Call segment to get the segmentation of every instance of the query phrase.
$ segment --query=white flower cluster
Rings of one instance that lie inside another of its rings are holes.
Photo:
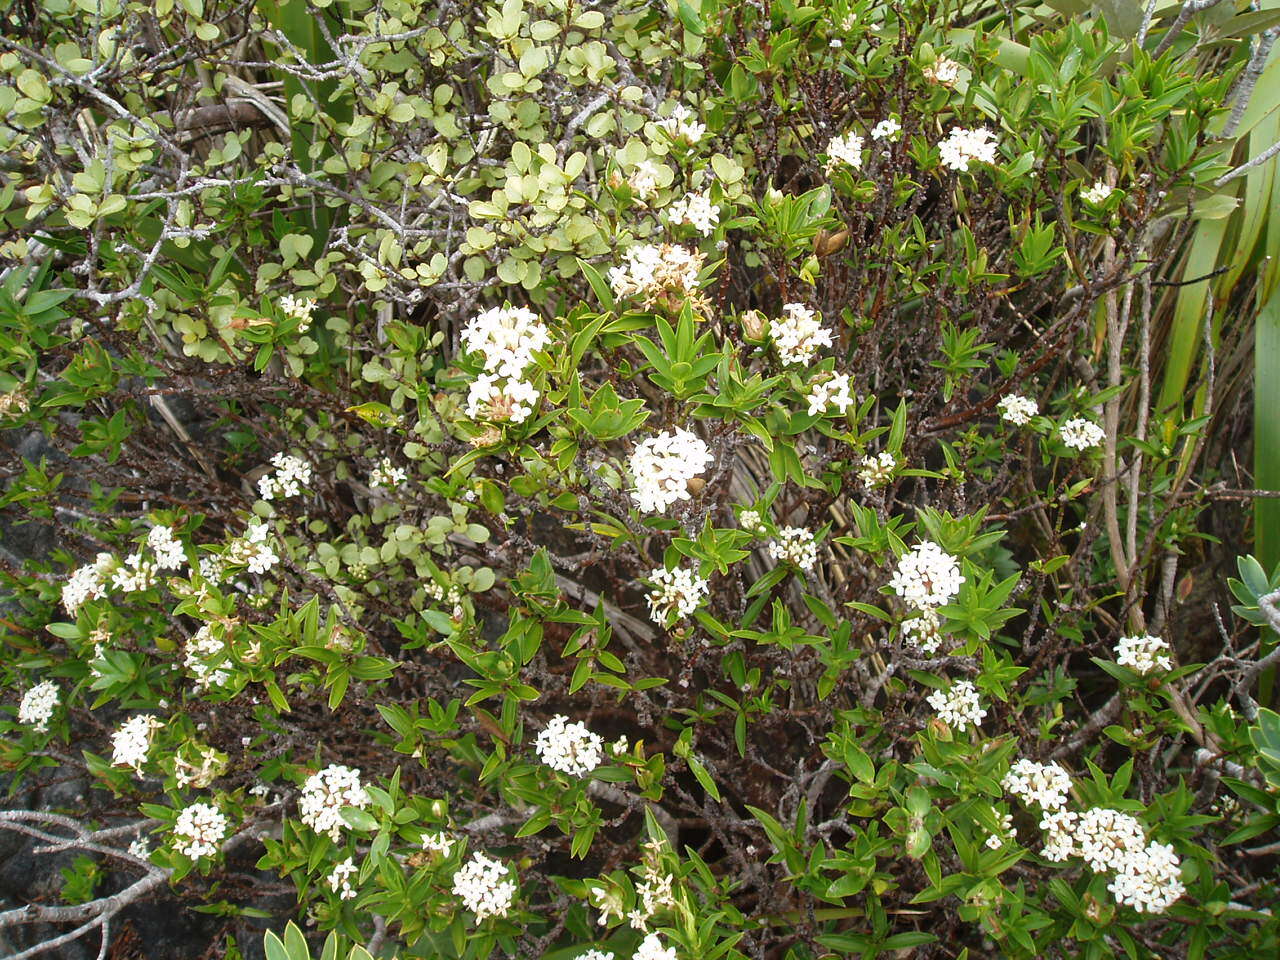
[[[646,935],[633,954],[633,960],[677,960],[676,951],[671,947],[664,947],[660,937],[655,931]]]
[[[1105,431],[1095,423],[1083,418],[1074,418],[1065,422],[1060,429],[1060,436],[1062,441],[1067,447],[1080,451],[1101,445],[1105,438]]]
[[[131,554],[113,570],[111,577],[111,588],[127,593],[138,592],[147,589],[154,584],[157,567],[155,563],[143,558],[142,554],[140,552]]]
[[[888,585],[902,599],[921,609],[941,606],[950,602],[965,581],[956,559],[932,541],[922,541],[901,557],[896,570]]]
[[[783,527],[778,530],[778,538],[769,542],[768,551],[774,560],[789,562],[806,571],[812,570],[817,560],[817,549],[814,536],[808,529],[793,527]]]
[[[310,483],[312,476],[312,467],[304,459],[281,452],[274,455],[270,461],[276,472],[263,475],[258,481],[260,497],[265,500],[298,496],[302,492],[302,488]]]
[[[847,374],[834,374],[824,379],[814,381],[809,386],[807,395],[809,415],[824,414],[834,406],[841,415],[855,402],[850,392],[850,381]]]
[[[1095,807],[1079,813],[1065,809],[1071,782],[1068,772],[1054,761],[1044,765],[1024,758],[1015,762],[1002,780],[1002,787],[1026,803],[1039,805],[1044,812],[1040,824],[1044,834],[1043,854],[1047,860],[1061,862],[1073,857],[1082,858],[1094,872],[1113,872],[1108,888],[1120,904],[1129,904],[1140,912],[1162,912],[1186,892],[1180,878],[1180,863],[1171,846],[1148,841],[1142,823],[1132,815],[1108,808]]]
[[[634,197],[643,204],[653,200],[658,193],[662,167],[650,159],[644,159],[637,163],[626,181]]]
[[[783,306],[784,316],[770,323],[770,334],[784,364],[803,363],[810,362],[820,346],[833,346],[832,333],[821,325],[821,320],[815,311],[799,303],[788,303]]]
[[[642,931],[647,931],[650,919],[661,910],[675,908],[676,904],[673,888],[673,878],[663,865],[661,855],[664,843],[658,840],[648,840],[643,845],[642,867],[643,873],[641,881],[636,884],[636,892],[639,899],[634,909],[627,914],[628,921],[633,928]],[[649,934],[646,939],[660,945],[655,934]]]
[[[349,857],[334,866],[327,878],[328,885],[338,896],[342,900],[354,899],[357,894],[351,883],[351,879],[359,872],[354,863],[353,858]]]
[[[671,294],[678,298],[697,293],[698,277],[704,262],[703,253],[680,245],[665,244],[642,244],[631,247],[624,253],[622,264],[609,268],[609,281],[615,295],[621,298],[640,296],[647,307],[664,294]]]
[[[594,949],[589,949],[578,955],[577,960],[614,960],[615,955],[611,952],[602,951]]]
[[[175,538],[171,527],[163,525],[156,525],[148,532],[147,543],[155,553],[155,564],[159,569],[168,570],[176,570],[182,567],[186,561],[185,551],[181,542]]]
[[[551,341],[549,329],[532,311],[524,307],[501,307],[486,310],[467,321],[460,334],[462,346],[468,352],[481,353],[484,371],[507,379],[519,379],[532,362],[534,353],[545,348]]]
[[[505,916],[511,907],[516,891],[516,883],[508,878],[511,872],[508,866],[477,851],[473,853],[471,859],[455,872],[453,879],[453,893],[460,898],[464,906],[475,913],[477,920],[483,920],[491,916]]]
[[[126,720],[112,735],[113,758],[111,763],[115,766],[130,766],[139,774],[146,761],[153,733],[161,724],[157,718],[151,715],[137,715]]]
[[[75,614],[79,607],[88,600],[102,599],[106,594],[106,582],[115,561],[110,553],[103,552],[98,554],[94,562],[81,566],[74,571],[62,587],[61,596],[63,606],[69,614]]]
[[[365,808],[372,802],[370,797],[361,784],[359,770],[336,764],[327,767],[310,776],[304,784],[299,801],[300,820],[317,833],[326,834],[336,842],[346,824],[341,815],[342,808],[346,806]]]
[[[405,469],[394,464],[391,458],[387,457],[380,460],[372,469],[369,476],[369,487],[374,488],[380,488],[390,490],[394,489],[407,480],[407,473]]]
[[[663,626],[673,617],[677,619],[691,615],[709,594],[709,582],[695,573],[693,569],[679,568],[670,571],[664,567],[653,569],[647,577],[654,585],[647,597],[652,621]]]
[[[952,127],[946,139],[939,144],[940,159],[943,166],[955,171],[962,172],[968,171],[970,163],[975,161],[990,164],[996,161],[996,145],[995,134],[989,129],[984,127],[972,129]]]
[[[997,832],[989,833],[985,841],[985,845],[990,849],[1001,849],[1013,833],[1012,818],[1011,814],[1006,813],[1001,816],[1000,828]]]
[[[1030,419],[1038,414],[1038,405],[1035,400],[1018,394],[1010,394],[1001,398],[997,405],[1002,419],[1017,426],[1027,425]]]
[[[658,122],[657,126],[667,132],[673,139],[683,141],[690,145],[695,145],[702,139],[706,132],[705,125],[692,119],[693,113],[689,108],[682,104],[677,104],[673,109],[668,117]]]
[[[738,521],[741,528],[754,534],[764,533],[766,529],[761,515],[759,511],[752,509],[743,509],[739,515]]]
[[[1044,765],[1028,758],[1019,758],[1012,765],[1001,781],[1003,789],[1028,804],[1037,804],[1045,810],[1055,810],[1064,807],[1072,782],[1067,770],[1054,760]]]
[[[309,329],[316,304],[315,299],[297,297],[290,295],[286,295],[280,299],[279,304],[282,311],[287,317],[298,320],[298,332],[303,333]]]
[[[26,691],[19,705],[17,719],[19,723],[33,725],[35,732],[45,732],[59,702],[59,688],[53,680],[44,680]]]
[[[1113,191],[1113,188],[1101,180],[1097,180],[1091,187],[1080,189],[1080,197],[1087,203],[1096,206],[1100,205],[1106,201]]]
[[[1081,857],[1096,872],[1114,872],[1108,887],[1119,903],[1132,905],[1139,912],[1153,913],[1162,912],[1186,892],[1180,878],[1180,862],[1171,846],[1148,841],[1141,823],[1131,815],[1107,808],[1092,808],[1081,814],[1066,811],[1047,815],[1041,823],[1047,834],[1044,854],[1046,858],[1061,861],[1073,856]]]
[[[540,394],[524,377],[536,351],[544,349],[552,340],[548,328],[531,310],[523,307],[503,307],[486,310],[469,320],[460,333],[464,350],[482,354],[483,372],[470,386],[466,411],[467,416],[522,423],[532,412]]]
[[[538,735],[535,742],[535,750],[542,762],[553,769],[575,776],[583,776],[598,767],[603,759],[603,739],[580,722],[570,722],[565,715],[556,715]]]
[[[271,543],[267,542],[271,532],[265,523],[255,518],[248,525],[243,536],[232,541],[220,561],[217,557],[202,557],[200,568],[202,576],[215,580],[220,579],[222,566],[226,564],[245,565],[250,573],[263,574],[279,563],[280,559]]]
[[[934,63],[924,68],[923,75],[931,82],[946,86],[951,86],[959,80],[961,64],[953,59],[940,55]]]
[[[870,136],[875,141],[887,140],[892,142],[897,139],[902,130],[902,125],[896,118],[891,117],[878,121],[871,129]]]
[[[973,683],[967,680],[953,682],[949,688],[936,690],[927,697],[927,701],[935,710],[939,718],[948,725],[962,732],[972,725],[976,727],[987,714],[987,710],[982,707],[977,690]]]
[[[828,143],[826,151],[829,157],[827,167],[829,171],[834,170],[839,164],[844,164],[855,170],[860,169],[863,162],[862,152],[865,144],[864,138],[855,132],[851,131],[845,134],[832,137]]]
[[[206,856],[215,856],[228,830],[228,819],[212,804],[196,803],[184,808],[179,814],[173,826],[175,851],[193,860]]]
[[[631,455],[629,465],[636,486],[632,496],[640,510],[650,513],[660,513],[678,501],[692,499],[687,486],[690,480],[702,474],[712,461],[712,457],[704,441],[682,428],[677,428],[672,432],[664,431],[639,443]]]
[[[206,623],[186,642],[184,650],[184,667],[193,675],[198,691],[226,685],[231,680],[231,674],[225,665],[229,657],[227,644],[223,638],[214,635],[212,625]]]
[[[443,857],[447,857],[452,850],[455,842],[444,830],[425,834],[422,838],[422,849],[438,854]]]
[[[879,454],[864,456],[861,460],[857,475],[864,485],[871,487],[881,486],[886,484],[890,481],[897,466],[897,461],[889,451],[883,451]]]
[[[1168,671],[1174,667],[1168,654],[1171,650],[1169,643],[1158,637],[1147,635],[1141,636],[1122,637],[1115,649],[1118,664],[1129,667],[1141,674],[1147,675],[1157,670]]]
[[[902,623],[902,630],[904,638],[919,648],[927,655],[931,656],[938,651],[945,637],[941,630],[941,619],[934,609],[925,608],[916,616],[906,619]]]
[[[706,193],[690,192],[683,198],[672,202],[667,208],[668,221],[674,225],[686,224],[692,226],[703,236],[710,236],[719,221],[719,210]]]

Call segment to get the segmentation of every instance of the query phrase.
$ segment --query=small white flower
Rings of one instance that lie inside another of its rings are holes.
[[[1094,871],[1123,870],[1133,854],[1141,854],[1146,848],[1145,833],[1140,822],[1131,815],[1108,808],[1094,807],[1080,815],[1074,831],[1074,838],[1078,853]]]
[[[662,432],[639,443],[630,457],[629,466],[636,485],[632,495],[639,509],[647,513],[660,513],[678,501],[691,499],[687,483],[704,472],[713,459],[705,443],[693,434],[680,427],[672,432]]]
[[[690,616],[707,597],[709,590],[709,583],[692,569],[678,568],[671,570],[656,567],[647,577],[654,585],[648,596],[651,620],[664,627],[672,617],[679,618]]]
[[[901,625],[904,639],[918,647],[928,656],[935,654],[941,646],[945,638],[941,628],[942,619],[932,608],[924,608],[916,616],[904,620]]]
[[[831,332],[821,325],[821,320],[815,311],[800,303],[788,303],[783,306],[784,316],[771,323],[769,333],[775,344],[780,358],[784,364],[807,363],[811,361],[820,346],[833,346]]]
[[[1158,637],[1148,635],[1138,636],[1122,637],[1115,648],[1116,662],[1120,665],[1130,667],[1140,674],[1147,675],[1159,670],[1168,671],[1174,667],[1172,661],[1168,654],[1171,650],[1169,643]]]
[[[863,161],[862,154],[864,143],[863,137],[851,131],[841,136],[835,136],[830,139],[826,149],[829,159],[827,164],[828,170],[832,170],[842,163],[855,170],[860,169]]]
[[[185,808],[179,813],[173,828],[175,850],[193,860],[206,856],[216,856],[229,828],[227,818],[214,806],[204,803],[195,803]]]
[[[1060,862],[1078,854],[1075,838],[1075,830],[1079,817],[1077,813],[1065,810],[1045,812],[1040,824],[1045,833],[1045,842],[1043,854],[1047,860]]]
[[[627,181],[634,197],[642,203],[646,203],[655,199],[659,189],[659,183],[663,170],[662,166],[649,159],[645,159],[636,164]]]
[[[276,469],[275,473],[266,474],[259,479],[259,492],[262,499],[267,500],[298,496],[304,487],[310,483],[312,476],[312,466],[298,457],[280,452],[271,457],[271,463]]]
[[[741,528],[754,534],[759,534],[765,531],[763,520],[759,511],[752,509],[743,509],[738,517],[738,521]]]
[[[897,467],[897,462],[893,455],[887,451],[883,451],[879,454],[863,456],[856,476],[868,487],[875,487],[884,485],[890,482]]]
[[[896,140],[901,132],[902,128],[900,122],[895,118],[891,117],[882,120],[875,124],[870,133],[871,138],[876,141],[887,140],[891,142]]]
[[[924,68],[923,74],[929,81],[946,86],[952,86],[959,80],[961,64],[954,60],[940,54],[934,63]]]
[[[61,595],[62,603],[69,614],[74,614],[84,602],[103,598],[106,594],[109,574],[114,564],[114,559],[111,554],[103,552],[98,554],[94,562],[77,568],[70,576],[62,588]]]
[[[583,776],[598,767],[603,759],[603,739],[579,722],[570,722],[566,716],[556,715],[538,735],[535,742],[535,750],[542,762],[554,769],[575,776]]]
[[[595,949],[589,949],[577,956],[576,960],[614,960],[614,954],[611,952],[600,951]]]
[[[453,848],[455,840],[442,830],[433,833],[429,832],[424,834],[422,838],[422,848],[445,857],[449,855]]]
[[[299,800],[299,812],[301,821],[317,833],[326,834],[335,842],[339,839],[346,824],[341,815],[342,808],[348,806],[364,809],[373,801],[361,783],[359,770],[340,765],[331,765],[309,777],[303,787]]]
[[[704,193],[691,192],[681,199],[673,202],[667,208],[668,221],[674,225],[686,224],[692,226],[703,236],[710,236],[719,221],[719,211],[717,206],[712,203],[708,194]]]
[[[147,839],[143,837],[138,837],[131,842],[127,850],[130,855],[142,859],[149,859],[150,853],[150,847]]]
[[[647,934],[634,953],[632,960],[677,960],[677,955],[673,947],[664,947],[660,935],[652,932]]]
[[[1017,426],[1027,425],[1030,419],[1038,414],[1038,405],[1035,400],[1018,394],[1010,394],[1001,398],[997,405],[1002,419]]]
[[[965,580],[954,557],[948,554],[932,541],[922,541],[901,557],[896,570],[888,585],[900,598],[920,609],[942,606],[948,603],[956,596]]]
[[[17,719],[19,723],[32,725],[36,732],[45,732],[59,702],[59,688],[53,680],[45,680],[35,685],[26,692],[20,702]]]
[[[506,916],[512,904],[516,891],[516,883],[508,878],[512,872],[508,866],[477,851],[473,853],[471,859],[456,871],[453,878],[453,892],[463,903],[465,907],[475,913],[477,920],[483,920],[491,916]]]
[[[149,531],[147,541],[149,546],[155,551],[156,557],[155,564],[159,569],[168,570],[176,570],[181,568],[186,561],[185,553],[182,543],[175,538],[171,526],[157,525]]]
[[[793,527],[784,527],[778,530],[778,539],[770,541],[767,551],[774,560],[789,562],[806,571],[812,570],[817,561],[817,548],[814,536],[808,529]]]
[[[1020,758],[1013,763],[1001,782],[1003,789],[1028,804],[1035,803],[1047,811],[1059,809],[1065,806],[1067,794],[1071,787],[1071,778],[1065,768],[1055,761],[1042,764],[1027,758]]]
[[[1127,859],[1122,870],[1107,885],[1119,904],[1130,904],[1140,913],[1162,913],[1186,892],[1180,878],[1180,862],[1171,845],[1164,845],[1152,842],[1139,853],[1132,853]]]
[[[989,834],[985,841],[985,845],[990,849],[1000,849],[1011,837],[1013,833],[1011,814],[1003,814],[1001,817],[1001,826],[1000,830]]]
[[[692,119],[693,113],[689,108],[682,104],[677,104],[672,110],[668,118],[658,122],[657,126],[667,132],[672,139],[682,141],[690,145],[695,145],[702,139],[706,132],[705,125]]]
[[[962,680],[954,682],[949,688],[937,690],[927,697],[927,701],[935,710],[942,721],[963,733],[971,725],[976,727],[987,714],[987,710],[981,706],[977,689],[971,681]]]
[[[1087,203],[1096,206],[1100,205],[1106,201],[1113,191],[1113,188],[1101,180],[1097,180],[1091,187],[1080,189],[1080,197]]]
[[[316,307],[316,300],[308,298],[299,298],[291,295],[287,295],[281,298],[279,302],[282,311],[287,317],[298,320],[298,333],[307,332],[311,323],[312,315]]]
[[[842,415],[855,402],[850,392],[850,382],[847,374],[834,374],[821,380],[812,382],[809,386],[807,395],[809,415],[825,414],[833,407]]]
[[[358,895],[351,883],[352,878],[358,874],[358,869],[354,864],[353,858],[349,857],[334,866],[327,878],[327,884],[338,895],[339,899],[345,900],[354,899]]]
[[[1100,426],[1084,418],[1074,418],[1064,422],[1059,431],[1062,442],[1068,447],[1080,451],[1101,445],[1105,438],[1105,432]]]
[[[943,166],[955,171],[962,172],[968,171],[970,163],[975,161],[992,165],[996,160],[996,142],[994,133],[986,128],[966,129],[952,126],[946,139],[939,144],[940,159]]]
[[[701,252],[676,244],[641,244],[629,248],[624,254],[622,263],[609,269],[609,283],[615,295],[620,298],[639,297],[646,307],[665,294],[683,297],[698,293],[698,276],[706,259]]]
[[[113,754],[112,765],[117,766],[130,766],[139,774],[147,758],[153,732],[162,725],[153,715],[139,715],[126,720],[112,735]]]
[[[484,371],[500,378],[519,379],[532,363],[534,353],[545,348],[551,341],[549,328],[530,310],[523,307],[495,307],[482,312],[468,321],[461,330],[460,339],[465,351],[481,354]]]
[[[369,484],[370,488],[394,489],[407,480],[407,473],[405,469],[394,464],[390,457],[386,457],[379,461],[370,473]]]

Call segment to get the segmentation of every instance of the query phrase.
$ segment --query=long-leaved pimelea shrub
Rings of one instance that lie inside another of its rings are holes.
[[[1213,419],[1156,407],[1151,388],[1167,347],[1151,309],[1193,220],[1224,216],[1209,188],[1263,156],[1220,135],[1228,113],[1255,109],[1277,22],[1265,4],[1105,5],[1116,24],[1071,4],[508,0],[39,0],[0,13],[0,442],[3,446],[0,759],[12,797],[0,827],[29,837],[35,858],[76,851],[60,894],[0,910],[0,932],[23,958],[97,935],[108,953],[126,910],[171,891],[186,909],[254,916],[287,878],[297,913],[268,912],[270,960],[306,958],[305,928],[334,932],[324,956],[692,960],[870,957],[1267,957],[1280,951],[1274,830],[1280,823],[1280,717],[1271,712],[1280,576],[1245,556],[1227,594],[1225,559],[1249,552],[1241,461],[1210,457]],[[1196,410],[1229,413],[1216,359],[1221,334],[1208,328]],[[74,776],[90,783],[74,809],[32,802],[31,788]],[[241,927],[190,954],[237,956],[262,944]]]

